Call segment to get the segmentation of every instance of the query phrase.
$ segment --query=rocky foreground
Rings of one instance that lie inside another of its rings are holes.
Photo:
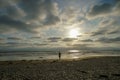
[[[54,60],[32,61],[24,61],[26,60],[20,61],[1,61],[0,64],[0,80],[120,80],[120,57],[116,57],[118,56],[114,57],[99,57],[89,58],[81,60],[73,60],[69,61],[63,60],[60,61]]]

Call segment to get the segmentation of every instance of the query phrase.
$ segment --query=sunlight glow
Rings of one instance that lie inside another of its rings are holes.
[[[71,29],[69,32],[69,36],[72,38],[76,38],[79,34],[79,33],[78,29]]]

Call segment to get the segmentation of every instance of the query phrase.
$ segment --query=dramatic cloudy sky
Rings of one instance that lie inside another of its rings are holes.
[[[120,50],[120,0],[0,0],[0,51],[17,50],[32,50],[53,49],[59,49],[63,48],[76,49],[107,49]]]

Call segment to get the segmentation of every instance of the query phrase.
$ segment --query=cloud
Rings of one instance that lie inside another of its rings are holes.
[[[62,10],[62,11],[60,15],[60,17],[62,24],[68,26],[73,26],[71,25],[77,26],[83,23],[85,23],[83,22],[87,20],[84,13],[81,11],[79,11],[81,10],[77,8],[79,7],[72,6],[68,6],[66,7]]]
[[[9,42],[2,43],[0,44],[0,48],[4,48],[8,49],[9,48],[13,49],[16,48],[28,48],[36,46],[36,45],[33,44],[28,42],[17,42],[13,41],[15,42],[11,41],[7,41]]]
[[[107,43],[111,43],[120,42],[120,37],[113,38],[109,38],[103,37],[101,39],[100,37],[97,41],[96,39],[97,42]]]
[[[64,42],[69,42],[74,41],[79,39],[76,38],[65,38],[61,40]]]
[[[39,36],[34,36],[36,37],[32,37],[29,39],[41,39],[41,37]]]
[[[5,40],[2,38],[0,38],[0,40]]]
[[[59,37],[52,37],[48,38],[48,41],[53,42],[57,42],[61,40],[63,38]]]
[[[56,3],[51,0],[45,1],[47,0],[35,0],[37,1],[31,0],[21,0],[22,5],[22,9],[26,12],[27,16],[26,17],[28,18],[28,22],[30,20],[34,21],[32,20],[39,20],[42,25],[48,25],[57,24],[55,23],[59,22],[59,18],[57,13],[58,13],[57,3]]]
[[[12,18],[14,19],[18,19],[19,20],[27,15],[26,14],[21,8],[20,8],[16,6],[10,6],[6,8],[7,15]]]
[[[9,37],[6,39],[11,40],[24,40],[22,38],[14,37]]]
[[[57,24],[57,23],[61,21],[60,20],[58,16],[58,10],[57,3],[56,3],[51,0],[48,1],[44,0],[18,0],[20,1],[16,0],[1,0],[0,3],[1,4],[0,7],[0,33],[4,33],[8,32],[8,30],[12,32],[14,31],[18,31],[34,33],[39,33],[38,30],[39,28],[39,31],[41,27],[49,26],[50,27]]]
[[[49,0],[0,0],[0,37],[7,37],[7,39],[3,41],[7,41],[9,42],[5,44],[1,44],[2,45],[1,46],[18,47],[24,47],[22,48],[29,47],[34,47],[39,48],[44,46],[51,47],[70,47],[66,45],[68,44],[72,45],[77,48],[86,47],[84,48],[89,47],[87,43],[91,44],[98,43],[93,40],[104,35],[108,37],[113,37],[114,33],[116,35],[114,36],[119,36],[120,30],[120,18],[118,12],[119,14],[120,8],[120,0],[113,0],[117,2],[113,3],[108,2],[110,1],[105,1],[99,2],[99,0],[95,0],[89,3],[85,3],[89,1],[87,0],[83,1],[79,0],[71,1],[67,0],[63,1]],[[74,28],[78,28],[81,34],[82,35],[78,35],[78,39],[76,38],[69,38],[69,30],[72,29],[76,29]],[[108,38],[106,39],[99,39],[98,42],[110,42],[115,40]],[[25,37],[25,40],[21,41],[17,40],[22,40],[21,37]],[[83,43],[87,44],[86,46],[78,43]],[[17,37],[10,37],[11,35],[15,36]],[[4,33],[11,33],[9,34],[2,34]],[[48,37],[50,36],[57,36],[55,37]],[[88,16],[91,20],[87,19]],[[92,18],[96,17],[95,18],[97,19],[91,19]],[[89,32],[90,32],[91,37],[90,35],[89,37]],[[56,37],[58,36],[63,36],[61,37]],[[93,5],[93,7],[89,6]],[[84,34],[84,33],[88,33],[88,34]],[[2,39],[0,42],[2,43]],[[95,46],[99,46],[101,45],[97,45]]]
[[[107,35],[114,34],[119,34],[120,32],[120,25],[119,27],[120,23],[119,19],[116,19],[116,18],[112,20],[110,18],[110,22],[109,20],[101,21],[101,22],[97,30],[96,30],[91,33],[91,36],[106,35],[107,33]]]
[[[109,25],[114,21],[110,19],[106,19],[108,20],[104,20],[99,23],[100,26],[104,26]]]
[[[8,0],[10,1],[6,0],[0,0],[0,8],[8,7],[9,6],[15,4],[19,2],[18,0]]]
[[[109,30],[109,28],[105,29],[106,28],[102,28],[100,29],[99,29],[91,33],[91,36],[95,36],[104,35],[117,34],[119,34],[120,32],[119,28],[114,29],[112,30],[113,29]]]
[[[87,15],[88,18],[95,18],[93,17],[97,18],[95,17],[101,17],[105,16],[114,15],[116,14],[118,17],[119,15],[119,13],[120,9],[119,11],[120,5],[120,1],[119,0],[115,0],[115,2],[111,3],[105,3],[97,4],[93,5],[91,9],[89,11]],[[117,11],[117,14],[116,13]]]
[[[5,43],[5,44],[13,46],[17,45],[21,46],[19,45],[28,45],[30,43],[26,43],[16,42],[9,42]]]
[[[21,0],[8,0],[10,1],[6,0],[1,0],[0,3],[0,7],[1,11],[0,15],[6,15],[10,17],[16,19],[20,19],[18,18],[22,19],[20,18],[25,17],[25,15],[26,15],[22,9],[18,7],[18,2]]]
[[[116,7],[115,5],[116,9],[117,10],[120,12],[120,0],[115,0],[116,2]]]
[[[4,38],[0,38],[0,44],[5,43],[5,39]]]
[[[97,5],[93,6],[90,12],[89,13],[90,16],[94,16],[102,14],[105,14],[111,12],[112,8],[112,5],[108,3],[103,3],[105,4]]]
[[[7,41],[9,42],[0,43],[0,48],[4,48],[2,47],[7,48],[12,48],[10,49],[15,48],[30,48],[41,47],[49,45],[50,44],[44,43],[36,43],[22,42],[17,42],[13,41],[15,42],[11,41]]]
[[[7,16],[0,16],[0,32],[7,32],[8,31],[14,29],[14,30],[18,30],[28,32],[34,32],[33,27],[32,26],[25,23],[21,21],[17,20],[15,20]],[[7,31],[5,31],[5,30],[6,30]]]
[[[79,40],[82,42],[93,42],[93,40],[91,39],[87,39],[83,40]]]
[[[93,32],[92,32],[91,36],[95,36],[102,35],[106,34],[107,30],[105,29],[99,29],[97,30]]]
[[[116,29],[108,33],[111,34],[119,34],[120,32],[120,30],[118,29]]]
[[[0,43],[0,50],[2,48],[4,50],[10,48],[10,49],[17,48],[23,48],[32,47],[32,45],[28,43],[23,43],[25,42],[21,43],[23,42],[14,42],[16,41],[12,42],[9,41],[9,42]]]

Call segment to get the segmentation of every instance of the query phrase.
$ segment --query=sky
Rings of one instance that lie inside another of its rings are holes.
[[[88,50],[86,49],[97,50],[120,50],[120,14],[120,0],[0,0],[0,51],[36,51],[50,49],[50,50],[71,49]]]

